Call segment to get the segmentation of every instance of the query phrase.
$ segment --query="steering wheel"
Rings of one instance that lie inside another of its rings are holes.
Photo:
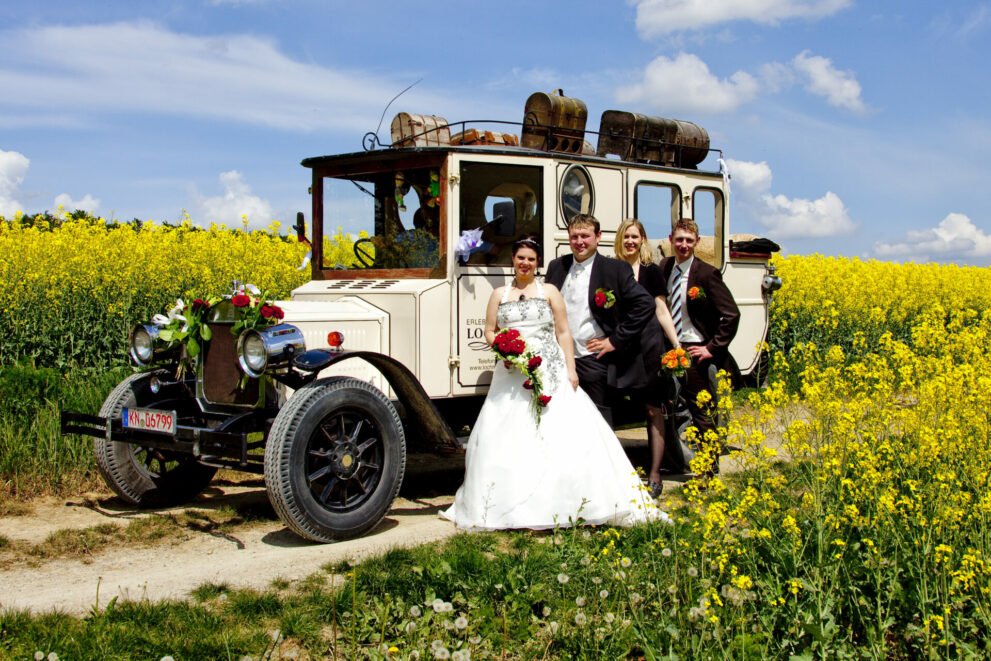
[[[353,243],[353,251],[358,262],[365,268],[372,268],[375,261],[375,256],[368,251],[367,247],[360,247],[362,243],[367,242],[371,244],[372,242],[371,238],[361,238]]]

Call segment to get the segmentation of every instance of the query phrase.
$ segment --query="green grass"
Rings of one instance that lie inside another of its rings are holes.
[[[57,370],[27,366],[0,367],[0,490],[0,511],[13,507],[9,501],[16,503],[41,495],[65,495],[102,487],[93,456],[91,439],[62,436],[60,432],[60,409],[96,414],[106,395],[131,371],[123,367],[108,370],[76,369],[63,373]]]

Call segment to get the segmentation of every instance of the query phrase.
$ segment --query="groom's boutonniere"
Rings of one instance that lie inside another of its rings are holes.
[[[605,309],[609,309],[616,303],[616,297],[612,290],[608,290],[603,288],[596,289],[594,300],[596,306]]]
[[[696,286],[688,289],[687,294],[689,299],[694,300],[700,300],[706,298],[706,294],[703,288]]]

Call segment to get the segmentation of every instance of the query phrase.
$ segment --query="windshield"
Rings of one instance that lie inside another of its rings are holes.
[[[358,175],[352,178],[323,178],[323,269],[433,269],[439,265],[441,248],[439,239],[442,201],[439,168],[412,168],[400,170]]]

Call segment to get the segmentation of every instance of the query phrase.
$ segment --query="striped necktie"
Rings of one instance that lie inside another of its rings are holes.
[[[671,299],[671,308],[670,310],[676,331],[680,338],[682,329],[683,299],[683,294],[682,279],[684,274],[681,270],[679,265],[674,266],[676,274]]]

